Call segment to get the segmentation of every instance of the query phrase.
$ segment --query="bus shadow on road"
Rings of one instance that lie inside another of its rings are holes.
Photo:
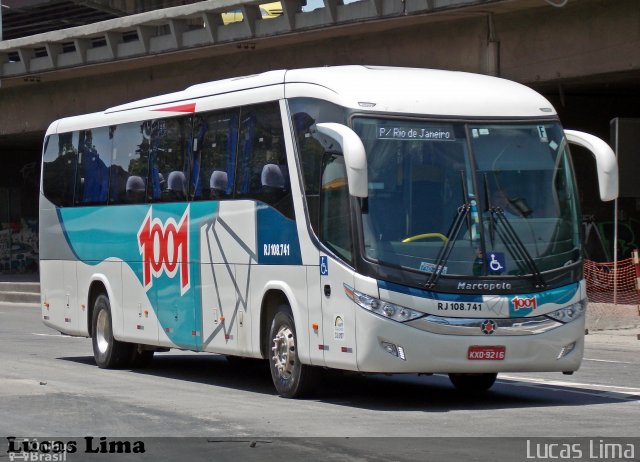
[[[413,374],[398,375],[362,374],[330,370],[320,372],[314,391],[307,399],[329,404],[369,410],[443,412],[471,409],[503,409],[590,405],[620,403],[640,400],[640,396],[567,385],[549,384],[498,378],[497,382],[489,391],[482,393],[467,393],[454,389],[446,375],[438,374],[429,376]],[[147,368],[128,371],[131,373],[175,380],[181,380],[207,385],[270,395],[276,395],[267,362],[253,359],[227,358],[223,355],[186,353],[188,354],[158,354]],[[92,356],[58,358],[96,367]]]
[[[315,398],[333,404],[372,410],[443,412],[462,410],[504,409],[591,405],[616,403],[640,400],[640,396],[568,386],[549,385],[513,380],[502,380],[498,375],[498,381],[489,391],[478,393],[466,393],[455,389],[446,375],[420,376],[416,374],[398,375],[367,375],[343,374],[331,372],[325,380],[326,386],[319,391]]]
[[[248,391],[255,393],[275,394],[268,365],[265,361],[233,357],[228,359],[223,355],[205,353],[165,354],[156,354],[150,365],[144,368],[130,370],[124,369],[127,373],[151,376],[162,378],[180,380],[233,389]],[[85,356],[81,357],[66,357],[58,359],[89,365],[97,368],[93,356]]]

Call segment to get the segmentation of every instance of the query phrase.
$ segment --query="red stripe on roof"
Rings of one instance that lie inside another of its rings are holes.
[[[165,108],[154,109],[154,111],[175,112],[186,112],[191,113],[195,112],[196,103],[190,103],[189,104],[185,104],[176,106],[165,107]]]

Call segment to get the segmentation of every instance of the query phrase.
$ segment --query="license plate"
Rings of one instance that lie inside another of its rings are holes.
[[[468,360],[504,360],[506,353],[506,346],[470,346],[468,350]]]

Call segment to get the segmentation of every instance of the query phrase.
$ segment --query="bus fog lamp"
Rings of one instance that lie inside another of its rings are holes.
[[[383,348],[390,354],[394,356],[398,356],[398,353],[396,345],[388,342],[381,342]]]
[[[362,293],[345,284],[344,289],[347,296],[359,306],[384,318],[393,320],[399,322],[407,322],[421,317],[426,314],[409,308],[386,302]]]
[[[574,350],[576,345],[575,341],[562,347],[557,357],[557,361],[558,360],[566,356]]]
[[[546,315],[555,320],[565,323],[567,323],[579,318],[586,312],[586,301],[583,300],[579,302],[560,309]]]
[[[406,357],[404,349],[402,346],[397,346],[398,356],[400,359],[405,360],[406,360]]]
[[[381,345],[384,350],[391,355],[399,358],[406,361],[405,349],[401,346],[399,346],[389,342],[381,341]]]

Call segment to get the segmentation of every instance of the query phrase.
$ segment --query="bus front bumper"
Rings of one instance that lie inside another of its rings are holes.
[[[360,372],[401,373],[481,373],[506,372],[575,372],[580,366],[584,349],[585,315],[565,324],[560,323],[540,329],[538,333],[518,335],[516,331],[510,331],[508,335],[500,335],[500,327],[492,334],[483,333],[480,319],[476,330],[468,330],[466,335],[430,332],[421,328],[385,319],[365,310],[356,310],[357,366]]]

